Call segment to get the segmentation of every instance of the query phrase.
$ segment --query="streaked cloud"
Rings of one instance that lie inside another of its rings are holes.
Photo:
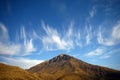
[[[112,34],[111,35],[115,42],[116,40],[117,42],[120,41],[120,21],[118,21],[117,24],[116,23],[112,30]]]
[[[84,45],[89,44],[92,37],[92,31],[91,33],[92,28],[90,27],[86,29],[88,31],[84,34],[87,34],[86,37],[83,37],[81,38],[81,30],[77,29],[79,30],[74,30],[74,24],[72,21],[70,24],[67,28],[62,31],[64,33],[59,32],[56,28],[54,28],[51,26],[47,25],[43,22],[42,21],[42,26],[46,34],[44,36],[42,35],[40,40],[42,41],[43,47],[45,50],[50,51],[60,50],[64,50],[68,51],[74,49],[76,46],[81,47],[86,46]],[[86,40],[86,44],[83,44],[81,39],[87,39]]]
[[[0,23],[0,42],[4,42],[8,40],[9,37],[7,28],[6,28],[4,24]]]
[[[92,38],[92,27],[90,25],[89,29],[87,26],[86,31],[87,32],[86,39],[86,43],[87,45],[91,43],[90,42]]]
[[[114,55],[119,54],[120,50],[120,48],[115,48],[108,50],[106,54],[102,55],[100,58],[102,59],[106,59],[114,56],[111,55]]]
[[[98,43],[101,44],[105,45],[106,46],[112,46],[120,43],[120,22],[118,21],[113,27],[110,34],[109,33],[109,37],[107,38],[104,37],[104,31],[103,33],[101,29],[100,28],[98,35]],[[108,34],[107,33],[107,35],[108,35]]]
[[[89,13],[90,17],[90,18],[94,17],[94,16],[96,12],[96,8],[97,7],[93,6]]]
[[[109,54],[105,54],[101,56],[100,59],[107,59],[111,57],[111,55]]]
[[[20,44],[10,43],[9,40],[9,36],[8,31],[4,24],[0,23],[0,56],[1,54],[4,55],[13,55],[18,54],[21,48],[21,45]]]
[[[103,35],[101,31],[99,31],[97,41],[98,39],[98,43],[103,45],[108,46],[114,45],[114,42],[110,39],[104,37],[103,39]]]
[[[76,46],[82,47],[83,46],[81,40],[81,34],[79,30],[75,35],[76,38],[75,41]]]
[[[86,56],[90,57],[91,56],[98,56],[103,54],[104,52],[104,48],[98,48],[86,54]]]
[[[27,36],[26,31],[24,27],[22,27],[21,30],[21,38],[23,39],[24,45],[24,49],[26,53],[30,53],[36,51],[36,50],[33,44],[33,38],[30,38],[29,40],[28,34]],[[36,34],[34,30],[33,35],[35,35],[36,38]]]
[[[20,58],[16,58],[4,57],[0,57],[4,60],[1,62],[5,62],[7,64],[11,65],[18,66],[24,69],[27,69],[31,67],[44,61],[45,60],[38,60],[25,58],[22,58],[18,57]]]
[[[0,37],[1,35],[0,40],[0,54],[5,55],[27,55],[31,53],[32,52],[36,51],[36,49],[33,44],[33,38],[31,38],[29,39],[27,34],[26,33],[25,29],[23,26],[21,30],[21,35],[17,34],[17,39],[18,37],[17,41],[18,39],[17,43],[15,42],[11,42],[9,39],[9,34],[7,28],[2,24],[0,24]],[[23,43],[20,43],[19,40],[22,39],[23,41]]]
[[[66,36],[61,35],[56,29],[54,29],[48,25],[45,25],[43,21],[42,24],[42,26],[46,34],[47,35],[43,36],[41,40],[42,40],[43,45],[44,49],[49,50],[59,50],[57,49],[62,50],[68,50],[72,48],[73,48],[73,44],[71,38],[70,38],[72,34],[72,29],[71,28],[67,30],[69,31],[64,35]]]
[[[15,55],[19,54],[19,53],[21,50],[21,45],[19,44],[7,44],[3,43],[5,44],[1,43],[0,44],[0,54],[5,55]]]
[[[27,53],[33,52],[37,50],[35,49],[32,41],[34,40],[31,39],[28,41],[27,42],[25,45],[25,49]]]

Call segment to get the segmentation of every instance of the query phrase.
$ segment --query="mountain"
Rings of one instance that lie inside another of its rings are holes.
[[[7,65],[2,63],[0,63],[0,80],[42,80],[34,74],[32,74],[18,67],[14,66]]]
[[[44,80],[120,80],[120,71],[115,70],[108,68],[95,65],[89,64],[85,62],[75,58],[71,56],[64,54],[60,54],[62,55],[59,55],[49,60],[44,62],[32,67],[26,71],[33,73],[36,73],[36,75]]]
[[[0,64],[0,80],[120,80],[120,71],[111,69],[109,68],[99,66],[95,65],[89,64],[81,60],[75,58],[71,56],[64,54],[60,54],[62,55],[59,55],[47,61],[46,61],[34,66],[27,70],[22,69],[16,66],[12,66],[1,63]]]

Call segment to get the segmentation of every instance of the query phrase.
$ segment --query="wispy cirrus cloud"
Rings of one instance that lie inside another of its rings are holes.
[[[9,40],[9,36],[8,31],[4,24],[0,23],[0,55],[11,55],[18,54],[19,50],[20,52],[21,46],[22,45],[18,44],[10,43]]]
[[[103,54],[105,50],[106,49],[100,47],[92,51],[87,53],[86,56],[90,57],[91,56],[99,56]]]
[[[91,43],[90,42],[92,38],[92,27],[90,26],[91,27],[87,27],[86,30],[87,33],[86,38],[86,43],[87,45]]]
[[[93,36],[92,27],[93,26],[89,26],[85,27],[85,31],[81,31],[80,29],[76,30],[74,30],[74,24],[72,21],[65,31],[63,30],[62,32],[64,33],[59,32],[56,28],[54,28],[51,26],[47,25],[43,22],[42,21],[42,26],[45,32],[45,35],[41,37],[41,39],[44,49],[48,51],[59,50],[71,50],[75,48],[76,46],[81,47],[89,45],[89,44],[93,42],[91,40]]]
[[[0,54],[11,55],[28,55],[32,53],[33,52],[37,51],[36,47],[34,46],[33,41],[35,38],[38,39],[40,39],[43,45],[43,47],[44,49],[49,51],[58,50],[68,50],[73,49],[76,45],[81,46],[80,33],[81,32],[74,32],[73,27],[73,23],[70,24],[68,30],[64,32],[66,33],[63,34],[59,33],[57,29],[53,28],[48,25],[45,25],[43,21],[42,25],[42,29],[43,28],[46,34],[46,35],[39,36],[35,30],[33,30],[32,37],[30,36],[29,35],[24,26],[21,28],[20,33],[20,35],[18,31],[17,36],[17,43],[13,42],[10,42],[9,40],[9,36],[7,28],[4,26],[1,27],[1,34],[2,32],[1,36],[5,35],[4,36],[2,39],[2,36],[1,38],[4,42],[5,40],[5,38],[4,38],[6,34],[6,36],[7,41],[8,42],[4,43],[0,41],[0,52],[1,52]]]
[[[6,28],[4,24],[0,23],[0,41],[2,42],[7,41],[9,37],[7,28]]]
[[[86,17],[86,24],[89,24],[87,23],[91,24],[91,19],[93,19],[97,12],[96,5],[93,5],[89,11],[88,13],[88,17]]]
[[[101,28],[99,31],[97,41],[98,39],[98,43],[106,46],[112,46],[120,43],[120,21],[118,21],[113,27],[110,34],[109,33],[109,37],[107,38],[104,37],[104,32],[102,32]]]
[[[36,51],[36,50],[33,44],[33,38],[31,38],[29,39],[25,29],[23,26],[22,28],[20,32],[21,32],[21,35],[17,34],[18,39],[16,40],[18,40],[16,44],[16,42],[11,42],[9,39],[9,33],[6,27],[7,26],[4,26],[1,22],[0,24],[0,37],[1,35],[0,40],[0,59],[2,59],[2,61],[0,61],[1,62],[3,62],[7,64],[18,66],[22,68],[27,69],[39,63],[43,62],[43,60],[41,60],[29,59],[20,57],[21,56],[28,55],[32,52]],[[14,58],[8,57],[11,56],[12,55],[13,56],[20,56],[18,57]],[[22,41],[22,43],[19,42],[20,38]],[[6,55],[10,55],[8,56],[6,56]],[[35,32],[34,33],[35,35]]]
[[[105,47],[99,47],[94,50],[91,51],[84,55],[87,57],[93,57],[91,58],[96,57],[99,59],[107,59],[113,57],[112,55],[116,55],[117,54],[118,55],[120,51],[120,49],[118,48],[110,48],[103,46]]]
[[[28,53],[36,51],[36,49],[33,44],[33,39],[30,39],[29,42],[28,40],[24,46],[25,46],[26,53]]]
[[[29,40],[27,33],[26,35],[26,31],[24,27],[22,27],[21,30],[21,37],[23,40],[24,44],[23,48],[24,47],[25,54],[26,53],[30,53],[36,51],[36,50],[33,44],[33,38],[30,38]],[[34,33],[35,35],[35,32]]]
[[[79,30],[76,34],[74,34],[77,39],[75,39],[76,46],[82,47],[83,46],[81,40],[81,34]]]
[[[42,22],[42,26],[46,34],[47,35],[43,36],[41,40],[42,40],[43,45],[44,49],[49,50],[68,50],[72,48],[73,48],[73,44],[71,38],[70,38],[72,34],[72,28],[68,29],[68,33],[67,31],[66,35],[64,35],[64,36],[60,34],[57,30],[52,28],[52,27],[49,26],[44,24],[44,22]]]
[[[25,30],[24,27],[21,29],[21,37],[20,37],[23,41],[23,43],[20,43],[18,40],[16,44],[16,42],[11,42],[9,39],[9,34],[7,29],[1,22],[0,24],[0,37],[1,35],[0,40],[0,54],[3,55],[27,55],[31,53],[32,52],[36,51],[36,50],[33,44],[33,38],[29,38],[31,39],[27,38],[27,35]],[[18,38],[20,35],[17,35]]]
[[[4,43],[4,44],[0,42],[0,54],[5,55],[15,55],[19,54],[19,53],[21,50],[21,45],[19,44],[12,44],[14,43],[10,44]]]
[[[104,54],[99,58],[102,59],[106,59],[112,57],[112,55],[114,55],[119,54],[120,50],[120,48],[114,48],[109,50],[108,50],[106,54]]]
[[[89,12],[90,18],[93,18],[96,12],[96,6],[93,6],[91,10]]]
[[[112,34],[111,35],[114,40],[115,41],[119,42],[120,40],[120,21],[118,21],[115,25],[112,30]]]
[[[107,54],[105,54],[101,56],[100,59],[107,59],[111,57],[111,55]]]

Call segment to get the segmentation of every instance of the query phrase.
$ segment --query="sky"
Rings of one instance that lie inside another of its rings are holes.
[[[11,65],[18,66],[22,68],[27,69],[33,66],[46,60],[48,60],[60,54],[67,54],[86,62],[91,64],[103,66],[115,69],[120,70],[120,0],[0,0],[0,62],[5,63]]]

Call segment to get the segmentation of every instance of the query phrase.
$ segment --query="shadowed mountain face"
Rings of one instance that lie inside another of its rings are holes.
[[[65,54],[62,54],[49,60],[39,64],[35,66],[30,68],[30,69],[27,70],[30,72],[35,73],[41,78],[45,80],[72,80],[120,80],[120,71],[115,70],[104,67],[101,67],[96,65],[92,65],[82,61],[70,56]]]

